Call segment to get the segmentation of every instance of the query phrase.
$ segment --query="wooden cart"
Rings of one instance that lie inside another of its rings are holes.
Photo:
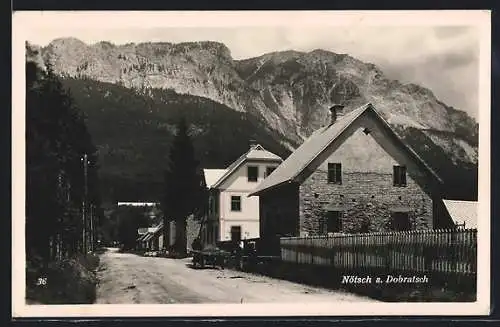
[[[192,250],[193,258],[192,263],[195,268],[204,268],[208,266],[215,267],[221,267],[223,270],[229,259],[231,254],[229,252],[216,248],[212,248],[210,249],[196,250]]]

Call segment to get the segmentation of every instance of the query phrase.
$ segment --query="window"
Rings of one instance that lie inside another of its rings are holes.
[[[266,172],[265,177],[269,176],[276,168],[277,167],[269,166],[267,167],[266,168]]]
[[[396,186],[405,186],[407,185],[406,180],[406,167],[404,166],[393,166],[393,185]]]
[[[231,196],[231,211],[241,211],[241,197],[239,196]]]
[[[241,239],[241,226],[231,226],[231,241],[235,242],[239,242]]]
[[[411,223],[409,218],[409,214],[406,212],[394,212],[393,211],[392,216],[391,226],[394,231],[407,231],[411,229]]]
[[[258,167],[256,166],[249,166],[247,167],[247,171],[248,181],[251,182],[257,182],[258,178]]]
[[[339,163],[328,163],[328,183],[342,184],[341,173],[341,164]]]
[[[340,211],[327,211],[324,218],[323,225],[320,232],[323,234],[339,232],[342,230],[342,212]]]

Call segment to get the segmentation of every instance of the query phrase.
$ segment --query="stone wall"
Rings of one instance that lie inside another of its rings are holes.
[[[187,247],[188,250],[192,249],[192,244],[195,238],[199,236],[200,228],[200,221],[195,219],[193,215],[190,215],[187,219],[186,227]]]
[[[400,164],[393,156],[389,155],[371,135],[364,133],[360,127],[304,180],[299,189],[300,233],[304,234],[315,235],[320,232],[320,224],[325,217],[325,211],[343,211],[342,232],[360,232],[363,226],[370,232],[390,230],[391,215],[393,211],[407,211],[412,225],[412,229],[428,229],[433,228],[433,200],[416,181],[413,177],[421,181],[425,180],[424,173],[415,165],[407,165],[406,186],[398,187],[393,185],[393,166]],[[328,162],[342,164],[342,184],[332,184],[327,181]],[[399,157],[403,153],[399,147],[395,147],[396,153],[392,153]]]
[[[194,240],[200,233],[200,221],[195,219],[193,215],[187,216],[186,225],[186,230],[187,248],[188,250],[192,249],[192,244]],[[170,227],[170,240],[169,244],[163,242],[165,248],[169,248],[174,246],[176,238],[176,225],[174,220],[169,223]]]
[[[327,183],[327,171],[318,169],[301,184],[299,191],[300,233],[311,235],[317,235],[320,230],[320,224],[326,210],[343,211],[342,222],[342,232],[358,232],[362,227],[363,223],[367,223],[369,232],[389,230],[392,211],[409,209],[409,219],[412,224],[412,229],[429,229],[433,227],[433,203],[431,198],[407,175],[407,187],[396,187],[392,185],[392,174],[370,173],[357,172],[343,174],[342,185]]]

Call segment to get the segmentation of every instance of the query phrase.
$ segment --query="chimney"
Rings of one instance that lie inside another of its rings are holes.
[[[257,141],[253,139],[251,139],[249,140],[250,148],[256,147],[255,146],[257,145]]]
[[[330,124],[332,124],[336,122],[337,118],[343,115],[343,111],[344,105],[338,104],[336,104],[329,108],[331,115],[331,120]]]

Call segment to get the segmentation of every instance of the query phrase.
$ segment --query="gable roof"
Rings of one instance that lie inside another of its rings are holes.
[[[250,160],[257,160],[270,161],[281,162],[282,158],[275,154],[264,149],[260,144],[256,144],[251,147],[247,152],[243,154],[235,161],[225,169],[225,171],[216,182],[213,183],[211,187],[207,186],[207,187],[212,188],[217,188],[230,176],[244,163]]]
[[[137,239],[137,241],[146,241],[148,240],[163,229],[163,222],[160,222],[159,224],[153,227],[146,228],[142,228],[138,229],[138,231],[139,236]],[[141,232],[144,230],[146,230],[146,232],[142,233]],[[140,229],[142,231],[140,232],[139,231]]]
[[[155,226],[152,232],[152,233],[156,233],[162,230],[164,225],[163,222],[161,222],[156,226]]]
[[[307,139],[279,166],[265,179],[256,188],[249,196],[256,195],[261,192],[268,189],[273,188],[282,184],[294,181],[317,157],[327,149],[329,145],[337,139],[365,113],[370,111],[375,114],[374,116],[385,128],[393,137],[393,139],[398,141],[399,145],[407,150],[410,155],[418,162],[423,165],[428,172],[440,183],[442,182],[438,175],[410,148],[403,142],[390,126],[376,110],[370,102],[338,118],[336,122],[317,130]]]
[[[140,242],[144,241],[144,239],[150,234],[148,233],[147,233],[140,235],[137,239],[137,241],[142,241]]]
[[[476,201],[467,201],[451,200],[447,200],[443,199],[444,204],[450,215],[454,223],[459,224],[465,223],[465,228],[477,228],[477,209],[478,209]]]
[[[144,238],[143,237],[142,242],[146,242],[152,239],[154,235],[153,233],[149,233],[147,234],[146,234]]]

